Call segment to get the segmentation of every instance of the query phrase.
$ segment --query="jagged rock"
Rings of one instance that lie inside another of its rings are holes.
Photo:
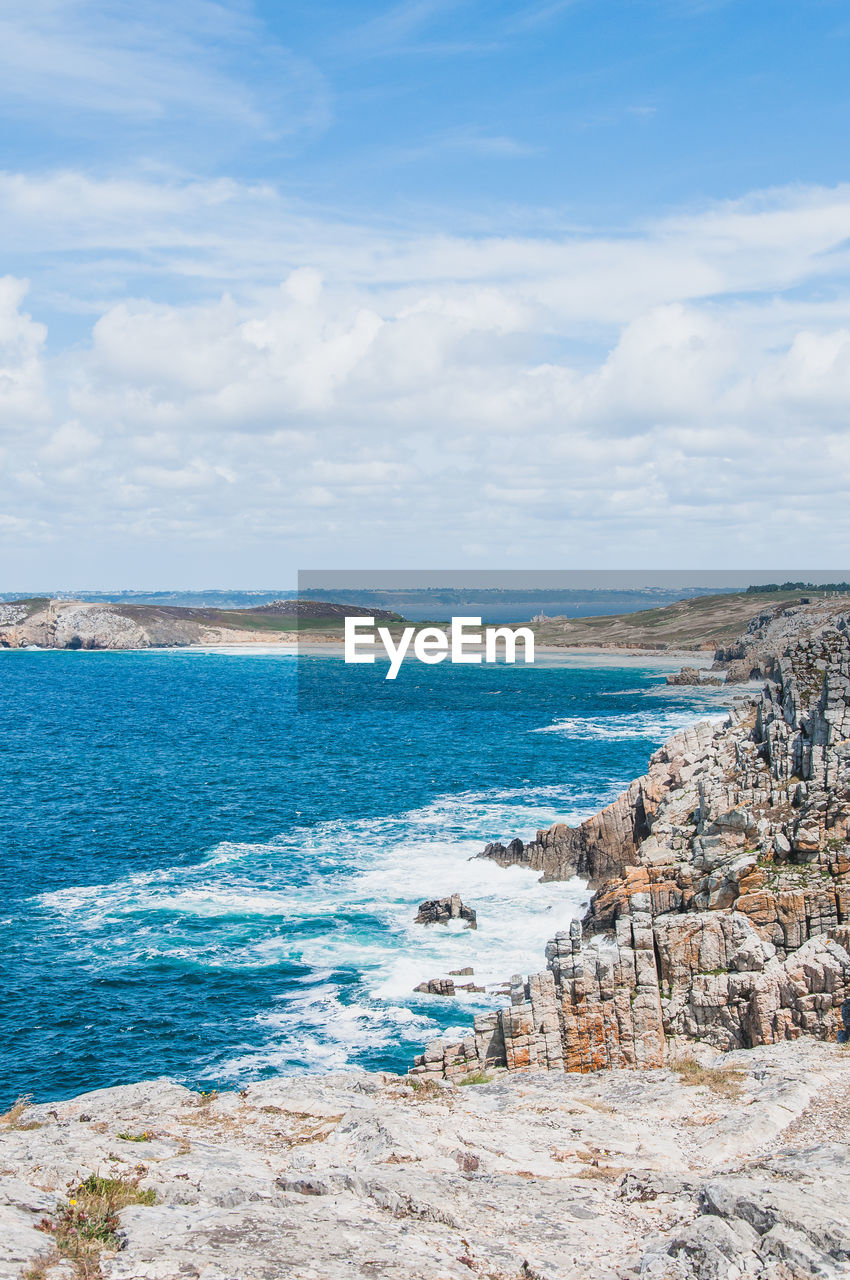
[[[678,673],[667,674],[666,683],[672,686],[721,686],[724,682],[720,677],[705,674],[697,668],[687,666],[683,666]]]
[[[465,921],[468,927],[472,929],[477,929],[477,914],[475,910],[463,904],[459,894],[454,894],[449,897],[438,899],[428,900],[420,904],[414,923],[429,924],[437,923],[446,924],[451,920],[459,919]]]
[[[775,680],[779,661],[789,648],[800,643],[801,639],[816,639],[835,626],[836,620],[848,606],[847,596],[828,599],[801,599],[798,604],[785,603],[776,605],[764,610],[752,619],[743,633],[733,644],[719,647],[715,652],[714,670],[725,668],[727,683],[768,678]]]
[[[510,1007],[475,1018],[473,1033],[458,1045],[434,1042],[413,1069],[429,1076],[459,1077],[469,1071],[495,1066],[589,1072],[605,1067],[660,1066],[669,1041],[689,1037],[725,1050],[811,1035],[834,1040],[850,1033],[850,642],[847,619],[841,616],[815,634],[807,634],[774,661],[774,677],[761,695],[734,709],[724,724],[700,723],[672,737],[651,759],[648,772],[603,811],[574,829],[558,823],[531,841],[488,846],[481,857],[538,868],[547,880],[584,876],[596,890],[584,919],[548,943],[546,972],[512,981]]]
[[[485,991],[484,987],[471,983],[456,984],[451,976],[446,978],[432,978],[417,985],[414,990],[422,993],[441,996],[452,997],[461,992],[481,993]],[[465,974],[472,974],[474,970],[470,968],[459,972]]]
[[[454,981],[450,978],[432,978],[417,985],[414,989],[417,992],[434,995],[453,997],[456,990]]]

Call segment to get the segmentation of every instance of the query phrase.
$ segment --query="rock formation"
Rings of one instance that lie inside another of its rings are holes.
[[[223,644],[293,643],[299,638],[296,631],[244,627],[243,622],[274,615],[274,610],[238,611],[124,603],[103,603],[38,598],[30,600],[0,603],[0,648],[93,649],[129,649]]]
[[[456,984],[453,975],[449,977],[440,977],[429,979],[417,985],[414,990],[421,993],[449,997],[453,997],[460,992],[481,993],[485,991],[485,987],[477,985],[473,982]],[[467,971],[471,974],[471,969]]]
[[[848,612],[850,601],[845,595],[840,597],[812,599],[804,596],[797,601],[776,604],[762,610],[750,620],[742,634],[731,643],[719,646],[715,652],[714,670],[725,669],[727,683],[776,677],[779,660],[789,648],[799,643],[801,639],[815,639],[834,627],[837,615]]]
[[[721,686],[724,682],[720,677],[704,673],[698,668],[687,666],[683,666],[678,673],[668,674],[666,678],[666,684],[673,686]]]
[[[454,997],[456,993],[455,981],[451,978],[433,978],[422,982],[417,985],[414,990],[419,993],[449,997]]]
[[[475,910],[463,904],[459,894],[455,893],[451,896],[439,899],[428,900],[420,904],[414,922],[422,924],[447,924],[451,920],[459,919],[465,921],[468,927],[473,930],[477,928],[477,914]]]
[[[850,1169],[847,1142],[850,1053],[811,1039],[720,1056],[701,1048],[699,1058],[645,1073],[509,1074],[463,1088],[378,1074],[283,1077],[255,1082],[239,1092],[201,1095],[164,1080],[106,1089],[70,1100],[17,1107],[0,1120],[0,1280],[74,1280],[82,1275],[112,1280],[349,1280],[729,1280],[836,1280],[850,1268]],[[81,1186],[93,1176],[134,1196],[93,1241]],[[70,1261],[81,1234],[85,1266],[75,1270]]]
[[[556,824],[528,844],[489,845],[483,855],[503,865],[527,865],[552,880],[583,876],[596,890],[585,918],[548,943],[546,970],[527,979],[512,979],[510,1007],[476,1017],[473,1031],[461,1044],[430,1043],[413,1068],[419,1076],[452,1078],[493,1066],[587,1072],[606,1067],[657,1067],[663,1063],[669,1045],[681,1039],[701,1041],[723,1050],[767,1044],[808,1034],[833,1042],[850,1034],[850,643],[846,617],[799,637],[774,664],[775,681],[721,724],[701,723],[674,736],[651,759],[648,772],[602,812],[575,829]]]

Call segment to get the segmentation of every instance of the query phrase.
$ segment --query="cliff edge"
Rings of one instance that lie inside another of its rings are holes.
[[[705,722],[676,735],[651,758],[649,770],[609,807],[576,829],[556,824],[531,841],[487,846],[482,855],[505,865],[527,865],[552,880],[581,875],[597,888],[586,916],[548,943],[545,970],[527,979],[512,978],[510,1007],[476,1017],[473,1033],[460,1043],[431,1042],[412,1070],[422,1078],[457,1078],[488,1067],[588,1072],[608,1067],[660,1067],[677,1041],[701,1042],[725,1051],[811,1036],[839,1042],[850,1036],[850,637],[846,614],[783,635],[784,652],[770,659],[773,676],[762,693],[719,725]]]
[[[108,650],[260,643],[295,643],[298,638],[296,615],[275,605],[248,610],[232,610],[123,603],[106,603],[44,598],[0,603],[0,648],[20,648]]]

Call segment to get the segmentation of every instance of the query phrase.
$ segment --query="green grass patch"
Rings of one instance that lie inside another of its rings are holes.
[[[458,1081],[458,1084],[462,1086],[483,1084],[490,1083],[494,1079],[493,1075],[482,1070],[468,1074]]]
[[[38,1228],[53,1238],[53,1252],[40,1258],[25,1273],[25,1280],[39,1280],[50,1267],[61,1261],[68,1261],[73,1265],[80,1280],[98,1280],[101,1274],[99,1259],[103,1250],[116,1251],[121,1245],[117,1234],[120,1211],[129,1205],[152,1205],[157,1201],[154,1189],[142,1189],[138,1184],[138,1178],[105,1177],[98,1174],[91,1174],[73,1189],[66,1202],[52,1218],[43,1218]]]

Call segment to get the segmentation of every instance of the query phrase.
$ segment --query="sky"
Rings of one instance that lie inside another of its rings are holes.
[[[850,526],[850,13],[844,0],[401,0],[183,1],[45,0],[0,3],[0,590],[290,585],[298,569],[621,569],[847,569]]]

